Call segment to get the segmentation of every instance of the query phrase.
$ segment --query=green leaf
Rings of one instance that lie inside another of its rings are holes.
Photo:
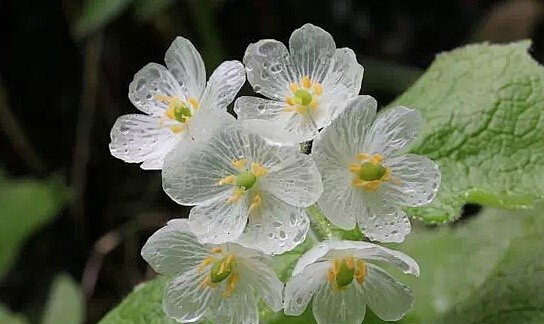
[[[457,323],[474,324],[513,323],[536,324],[544,323],[544,260],[543,237],[542,232],[513,240],[510,246],[504,254],[499,263],[481,286],[476,290],[464,301],[445,314],[437,321],[433,323],[452,324]]]
[[[0,185],[0,278],[11,267],[20,248],[26,239],[36,231],[55,217],[68,199],[68,189],[57,181],[17,180],[2,179]]]
[[[149,19],[169,6],[174,3],[174,0],[152,0],[154,1],[146,0],[135,0],[134,5],[134,12],[137,17],[144,19]]]
[[[164,289],[169,279],[170,278],[160,276],[150,281],[142,284],[136,287],[133,292],[128,295],[118,306],[107,314],[99,323],[100,324],[163,324],[175,324],[177,322],[167,317],[164,313],[162,307],[162,298]]]
[[[82,38],[102,28],[110,22],[122,14],[132,1],[133,0],[109,0],[105,1],[101,0],[86,0],[83,9],[81,16],[78,19],[76,23],[74,33],[77,38]]]
[[[21,315],[11,313],[11,311],[5,306],[1,304],[0,305],[0,323],[7,324],[28,324],[29,322],[26,318]]]
[[[527,52],[531,44],[528,40],[507,45],[472,45],[439,55],[431,66],[415,84],[392,104],[416,108],[422,113],[425,123],[417,143],[411,151],[425,155],[438,163],[442,173],[442,185],[435,200],[429,206],[407,210],[410,215],[428,222],[442,222],[457,218],[464,203],[469,202],[501,208],[523,208],[544,196],[544,107],[544,70]]]
[[[70,277],[66,275],[58,275],[55,279],[52,285],[44,314],[42,324],[76,324],[84,322],[84,311],[83,294],[78,284]]]

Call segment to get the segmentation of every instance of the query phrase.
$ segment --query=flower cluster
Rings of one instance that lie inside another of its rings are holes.
[[[129,99],[144,114],[122,115],[111,129],[111,154],[127,162],[140,163],[142,169],[162,169],[163,190],[178,204],[192,206],[188,219],[175,219],[152,235],[142,249],[142,257],[159,273],[173,277],[164,291],[163,309],[168,316],[184,324],[206,318],[215,323],[259,323],[258,305],[261,300],[274,312],[284,311],[286,315],[301,315],[313,298],[313,314],[318,323],[359,323],[364,319],[367,305],[383,320],[398,320],[410,309],[413,297],[410,290],[373,262],[389,263],[412,275],[419,276],[418,264],[406,255],[369,242],[326,240],[317,243],[315,235],[308,235],[311,220],[304,209],[316,203],[330,222],[341,229],[359,229],[369,241],[402,242],[410,230],[410,222],[402,207],[424,206],[433,200],[440,184],[440,173],[436,164],[425,157],[402,153],[417,136],[422,119],[417,111],[404,107],[389,108],[377,116],[377,103],[372,97],[359,95],[364,71],[352,50],[345,48],[338,49],[331,35],[319,27],[307,24],[292,33],[288,48],[276,40],[263,40],[248,46],[242,62],[226,61],[214,71],[206,84],[203,60],[191,42],[179,36],[165,54],[166,67],[151,63],[138,72],[129,87]],[[271,266],[274,255],[290,251],[306,239],[314,243],[314,247],[301,256],[286,284],[279,280]],[[238,120],[225,111],[245,81],[246,75],[255,92],[267,97],[240,97],[233,104]],[[300,150],[308,140],[314,142],[309,155]]]

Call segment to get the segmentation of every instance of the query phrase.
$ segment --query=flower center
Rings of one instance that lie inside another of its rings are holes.
[[[257,181],[257,177],[253,172],[249,171],[243,171],[236,177],[236,181],[235,184],[240,187],[242,187],[246,190],[250,189],[255,183]]]
[[[167,109],[165,110],[164,115],[161,119],[161,127],[164,122],[166,127],[169,127],[173,133],[178,133],[184,130],[184,124],[186,124],[193,115],[194,111],[198,109],[198,101],[194,98],[190,97],[186,103],[177,97],[159,96],[161,95],[155,97],[157,101],[163,102],[167,105]]]
[[[362,188],[368,191],[374,191],[384,182],[390,180],[390,172],[389,168],[385,167],[381,164],[382,156],[378,154],[370,155],[362,153],[358,153],[356,158],[360,163],[350,164],[348,168],[350,172],[354,173],[355,176],[351,184],[355,187]]]
[[[321,95],[323,90],[321,84],[317,82],[312,82],[308,75],[301,78],[299,83],[292,83],[288,86],[293,96],[286,96],[285,101],[287,105],[284,109],[284,111],[289,112],[293,112],[301,114],[305,114],[313,110],[317,109],[317,100]]]
[[[235,271],[235,255],[230,254],[218,260],[217,261],[214,254],[220,254],[224,251],[219,247],[215,247],[210,251],[211,255],[203,259],[201,263],[198,267],[199,272],[203,270],[212,263],[209,274],[201,281],[199,287],[201,288],[208,287],[215,288],[222,282],[226,280],[225,290],[222,294],[222,297],[226,298],[230,297],[236,286],[236,284],[239,280],[239,276]]]
[[[331,287],[332,291],[339,291],[346,288],[355,279],[358,284],[362,284],[364,282],[364,278],[366,274],[366,267],[364,261],[359,259],[356,259],[352,257],[345,257],[347,258],[335,259],[333,262],[327,273],[327,278]]]
[[[224,280],[233,272],[234,264],[234,255],[230,255],[214,262],[210,271],[210,278],[212,283],[218,283]]]

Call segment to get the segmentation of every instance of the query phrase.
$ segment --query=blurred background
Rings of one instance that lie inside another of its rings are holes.
[[[154,275],[139,256],[139,251],[148,236],[170,218],[187,216],[188,209],[175,204],[162,192],[160,172],[144,171],[134,164],[126,164],[110,155],[108,148],[110,127],[120,115],[137,112],[127,98],[128,85],[137,71],[149,62],[163,63],[164,52],[178,34],[191,40],[203,56],[209,74],[224,59],[241,59],[248,44],[263,38],[274,38],[286,43],[292,31],[307,22],[321,26],[333,35],[338,47],[350,47],[356,52],[365,69],[362,93],[374,95],[383,106],[401,93],[428,67],[436,54],[468,43],[481,41],[506,42],[528,38],[535,40],[532,55],[541,62],[544,57],[544,2],[533,0],[492,1],[488,0],[412,1],[298,0],[285,1],[273,0],[234,1],[192,0],[23,0],[0,0],[1,47],[0,56],[0,303],[5,312],[22,313],[33,323],[39,323],[49,309],[56,289],[62,289],[64,281],[77,288],[73,293],[82,295],[85,303],[81,310],[88,323],[95,323],[137,284],[150,278]],[[479,206],[466,206],[463,217],[474,215]],[[240,94],[251,94],[250,86],[246,84]],[[9,323],[7,319],[0,314],[0,323]]]

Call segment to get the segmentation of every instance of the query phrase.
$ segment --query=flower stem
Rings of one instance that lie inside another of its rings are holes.
[[[357,227],[351,230],[343,230],[335,226],[329,222],[319,207],[315,204],[305,209],[308,215],[310,220],[310,229],[314,234],[320,242],[321,241],[330,239],[343,240],[355,240],[359,241],[364,239],[364,237]]]

